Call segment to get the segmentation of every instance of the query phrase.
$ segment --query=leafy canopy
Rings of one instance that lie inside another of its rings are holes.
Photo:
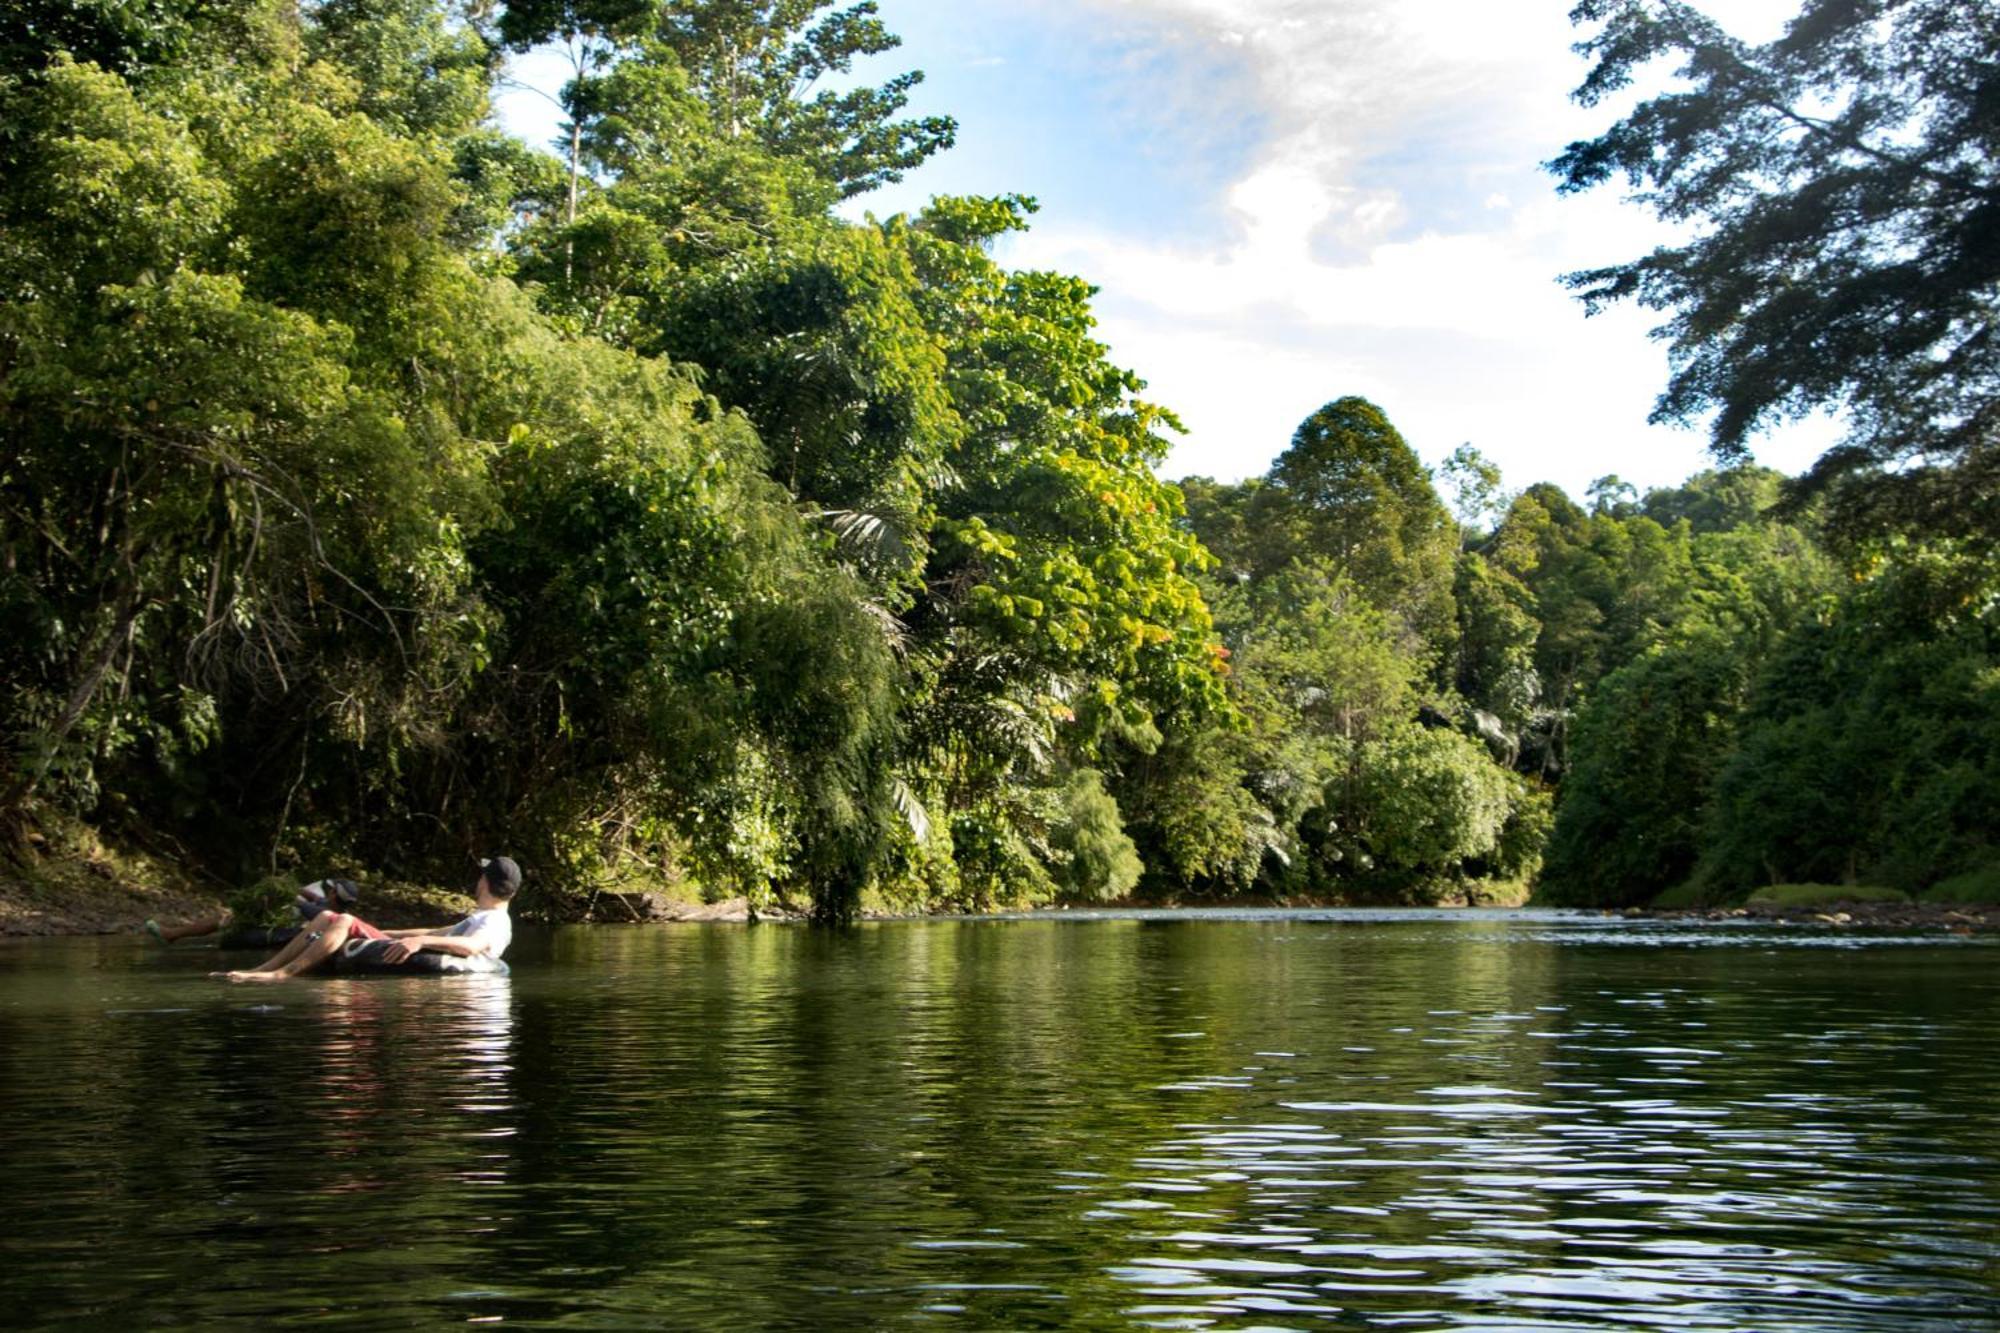
[[[882,23],[872,0],[832,11],[833,0],[673,0],[655,5],[626,0],[510,0],[497,25],[502,39],[519,50],[553,38],[591,37],[610,45],[585,63],[600,68],[635,56],[652,75],[650,91],[672,93],[672,111],[683,126],[697,121],[710,138],[751,141],[773,156],[804,164],[847,198],[891,183],[955,141],[957,122],[945,115],[898,119],[924,76],[918,69],[899,73],[878,85],[829,89],[821,84],[851,74],[856,60],[894,50],[901,40]],[[596,76],[579,68],[580,78],[565,93],[566,106],[581,119],[619,109],[591,87]],[[662,107],[641,108],[656,117]]]
[[[1970,532],[2000,527],[2000,340],[1994,328],[2000,292],[2000,23],[1989,0],[1808,0],[1780,37],[1762,45],[1743,42],[1682,0],[1582,0],[1570,17],[1594,29],[1577,48],[1596,62],[1575,97],[1594,107],[1628,88],[1657,61],[1674,62],[1678,79],[1669,90],[1644,99],[1598,137],[1574,143],[1550,165],[1565,193],[1586,190],[1623,176],[1664,220],[1694,225],[1693,238],[1629,261],[1567,276],[1591,311],[1628,299],[1669,316],[1656,332],[1671,344],[1673,371],[1653,418],[1687,423],[1713,411],[1711,445],[1721,459],[1740,459],[1759,428],[1824,407],[1846,410],[1849,439],[1819,463],[1819,483],[1860,471],[1868,483],[1847,492],[1854,521],[1933,524]]]

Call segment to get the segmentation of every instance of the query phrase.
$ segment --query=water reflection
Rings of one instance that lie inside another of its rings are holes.
[[[1989,1050],[2000,1001],[1991,948],[1902,940],[1823,947],[1822,932],[1688,933],[1496,916],[1431,919],[908,923],[833,935],[767,927],[525,933],[511,978],[330,981],[249,996],[198,981],[200,961],[85,941],[0,951],[0,1296],[26,1325],[245,1322],[368,1327],[489,1320],[539,1327],[1047,1327],[1962,1328],[2000,1323],[2000,1163],[1987,1128],[1998,1087]]]
[[[0,1178],[0,1214],[8,1218],[0,1290],[24,1323],[136,1325],[170,1310],[169,1323],[332,1317],[362,1309],[364,1284],[404,1280],[408,1258],[381,1249],[385,1233],[473,1273],[487,1263],[467,1237],[475,1227],[461,1190],[503,1179],[510,1167],[505,1149],[469,1146],[513,1133],[512,1006],[506,978],[467,978],[450,987],[403,980],[307,982],[254,996],[163,969],[186,960],[101,957],[86,971],[78,947],[63,948],[68,965],[37,976],[0,959],[0,1140],[7,1145],[7,1170]]]
[[[1335,1099],[1263,1098],[1292,1117],[1269,1122],[1193,1121],[1137,1157],[1083,1222],[1126,1209],[1180,1223],[1129,1231],[1143,1251],[1105,1271],[1135,1292],[1126,1316],[1165,1327],[1229,1326],[1254,1314],[1428,1326],[1773,1328],[1959,1327],[2000,1314],[1992,1267],[2000,1215],[1994,1159],[1982,1148],[1901,1143],[1916,1116],[1942,1123],[1979,1113],[1916,1081],[1853,1091],[1792,1091],[1864,1061],[1884,1072],[1941,1074],[1957,1065],[1924,1058],[1947,1034],[1936,1024],[1899,1018],[1789,1031],[1738,1005],[1679,987],[1627,995],[1603,989],[1579,1006],[1540,1005],[1531,1013],[1430,1010],[1379,1047],[1346,1047],[1312,1082],[1399,1086],[1396,1098],[1370,1090]],[[1448,1062],[1484,1065],[1507,1080],[1490,1084],[1426,1084]],[[1169,1190],[1204,1196],[1168,1209],[1158,1200]],[[1420,1047],[1450,1048],[1404,1066]]]

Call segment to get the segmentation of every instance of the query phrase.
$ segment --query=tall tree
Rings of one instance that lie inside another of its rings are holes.
[[[1502,488],[1502,475],[1498,466],[1469,442],[1460,445],[1445,461],[1440,470],[1443,483],[1448,493],[1452,510],[1462,526],[1462,537],[1478,534],[1504,510],[1506,502]]]
[[[1336,562],[1382,608],[1398,616],[1413,636],[1410,646],[1441,650],[1451,633],[1453,560],[1458,544],[1458,528],[1434,490],[1427,469],[1379,407],[1363,398],[1348,396],[1326,404],[1300,424],[1287,451],[1272,466],[1269,479],[1300,507],[1312,549]]]
[[[1649,488],[1640,504],[1640,511],[1666,528],[1685,518],[1696,534],[1725,531],[1750,524],[1779,503],[1785,476],[1770,468],[1746,464],[1721,470],[1709,469],[1696,474],[1677,486]]]
[[[0,8],[0,70],[12,75],[41,69],[60,51],[76,61],[132,78],[197,60],[206,53],[229,51],[240,54],[282,42],[287,26],[281,18],[285,7],[265,0],[254,3],[227,3],[223,0],[12,0]]]
[[[670,91],[685,111],[698,113],[716,138],[753,141],[773,155],[804,163],[846,198],[880,187],[953,144],[958,126],[949,115],[898,119],[924,75],[917,69],[896,74],[880,84],[831,89],[822,84],[851,74],[856,60],[890,51],[901,45],[868,0],[828,13],[835,0],[623,0],[511,0],[498,24],[503,37],[518,50],[552,38],[599,40],[616,48],[615,57],[674,72],[669,80],[652,80],[650,92]],[[583,86],[613,59],[608,49],[604,58],[577,64],[577,79],[563,99],[572,116],[572,134],[591,112],[620,113]]]
[[[848,74],[857,58],[888,52],[901,44],[879,19],[877,4],[869,0],[827,13],[835,0],[677,0],[662,7],[658,38],[687,72],[691,86],[725,136],[753,135],[774,153],[810,161],[848,197],[900,179],[903,173],[954,142],[957,123],[946,115],[896,121],[924,74],[914,70],[895,75],[879,86],[813,92],[828,76]]]
[[[307,52],[336,66],[359,84],[358,110],[412,134],[462,135],[470,132],[489,110],[488,91],[498,54],[471,26],[451,24],[445,11],[432,0],[323,0],[315,6],[306,39]]]
[[[1842,489],[1844,517],[1857,524],[1916,523],[1975,533],[2000,531],[2000,332],[2000,10],[1989,0],[1809,0],[1776,40],[1744,43],[1683,0],[1582,0],[1570,17],[1594,30],[1577,48],[1596,62],[1575,97],[1591,107],[1630,87],[1639,71],[1662,60],[1678,61],[1678,83],[1642,101],[1597,138],[1574,143],[1550,165],[1564,192],[1583,191],[1622,175],[1664,220],[1693,226],[1692,238],[1621,264],[1573,273],[1566,280],[1592,311],[1628,298],[1669,316],[1656,332],[1671,343],[1674,371],[1653,412],[1655,420],[1689,422],[1713,411],[1711,447],[1725,461],[1740,459],[1758,428],[1821,408],[1844,408],[1852,429],[1814,471],[1817,484],[1858,474],[1866,483]]]

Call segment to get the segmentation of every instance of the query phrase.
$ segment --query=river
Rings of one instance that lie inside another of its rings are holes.
[[[0,943],[0,1326],[388,1328],[483,1322],[544,1329],[761,1328],[1959,1329],[2000,1327],[2000,941],[1743,924],[1673,925],[1530,913],[1248,913],[879,923],[837,933],[783,925],[521,930],[511,978],[313,980],[255,991],[204,980],[213,950],[163,951],[126,938]]]

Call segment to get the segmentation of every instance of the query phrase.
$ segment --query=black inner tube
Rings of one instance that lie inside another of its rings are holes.
[[[330,959],[330,970],[338,975],[504,975],[510,970],[504,961],[487,955],[466,957],[434,950],[424,950],[398,962],[389,962],[382,956],[394,940],[350,940]]]

